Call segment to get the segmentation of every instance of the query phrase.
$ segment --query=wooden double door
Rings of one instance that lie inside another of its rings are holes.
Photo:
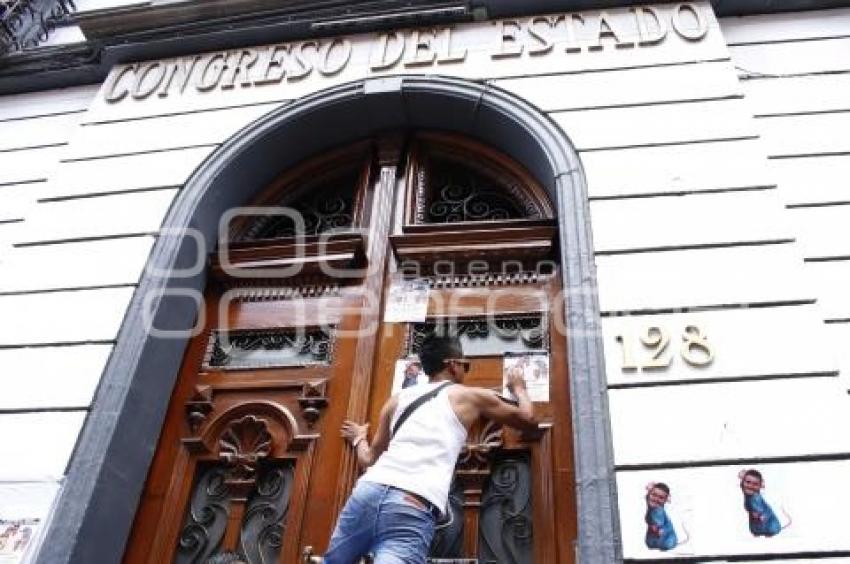
[[[314,159],[281,176],[256,204],[298,211],[301,220],[254,210],[237,217],[211,261],[210,278],[196,336],[190,340],[172,397],[125,556],[129,563],[304,562],[324,551],[337,516],[359,474],[351,450],[338,433],[344,418],[375,423],[382,403],[401,385],[404,370],[429,332],[440,331],[458,335],[472,364],[466,383],[500,390],[505,353],[544,359],[549,373],[538,374],[539,431],[524,435],[482,420],[473,428],[457,465],[450,497],[450,518],[439,524],[431,555],[436,562],[463,559],[502,563],[573,563],[576,526],[569,382],[560,279],[554,264],[555,225],[544,194],[519,165],[470,141],[438,134],[418,133],[369,140]],[[424,318],[416,300],[427,301]]]

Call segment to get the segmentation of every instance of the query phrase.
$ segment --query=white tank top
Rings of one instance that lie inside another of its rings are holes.
[[[468,434],[450,404],[447,386],[434,398],[419,406],[399,428],[397,433],[390,441],[388,448],[361,478],[361,480],[388,485],[416,494],[428,500],[444,514],[456,462]],[[440,381],[407,388],[399,392],[398,404],[391,422],[390,429],[409,404],[444,382]]]

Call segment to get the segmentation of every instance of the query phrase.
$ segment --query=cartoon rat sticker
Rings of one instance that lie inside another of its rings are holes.
[[[739,472],[740,486],[744,496],[744,507],[748,514],[750,532],[755,536],[772,537],[791,525],[791,518],[786,514],[788,522],[783,526],[770,506],[761,495],[761,491],[765,484],[761,473],[755,469],[746,469]]]
[[[664,508],[670,498],[670,489],[667,484],[660,482],[646,484],[646,502],[647,508],[645,516],[647,527],[645,539],[646,546],[651,549],[667,551],[687,542],[688,538],[679,543],[673,524]]]

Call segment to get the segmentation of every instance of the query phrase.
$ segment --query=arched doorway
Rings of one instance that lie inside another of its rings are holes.
[[[485,422],[473,429],[457,467],[449,514],[432,548],[432,557],[513,563],[572,562],[576,532],[574,483],[555,483],[555,468],[572,468],[572,439],[561,284],[555,251],[557,230],[553,206],[542,187],[515,161],[468,138],[437,132],[408,131],[380,134],[314,158],[283,174],[255,203],[230,222],[212,262],[212,277],[205,294],[206,327],[190,344],[170,406],[125,562],[154,563],[169,561],[204,564],[223,554],[236,554],[247,562],[296,562],[308,547],[324,548],[338,511],[356,475],[350,451],[337,434],[343,417],[376,424],[378,408],[401,383],[397,366],[412,367],[419,342],[437,329],[458,334],[472,363],[468,383],[500,390],[504,355],[517,354],[538,364],[533,372],[541,428],[524,436]],[[421,319],[393,303],[413,297],[427,299]]]
[[[610,445],[603,389],[604,373],[596,323],[598,318],[584,187],[579,163],[566,137],[544,116],[526,104],[498,90],[460,80],[429,77],[400,77],[352,83],[308,97],[269,115],[239,133],[196,172],[174,204],[127,317],[69,473],[68,486],[63,493],[39,560],[45,562],[117,561],[123,553],[132,520],[134,501],[139,495],[188,338],[183,332],[192,326],[199,306],[191,297],[204,288],[207,278],[205,270],[196,268],[198,241],[214,248],[218,221],[226,209],[256,199],[258,191],[280,171],[305,158],[385,130],[440,129],[458,132],[498,150],[524,165],[555,205],[558,224],[558,248],[561,282],[567,289],[563,306],[566,327],[575,455],[575,468],[554,468],[554,483],[576,483],[579,509],[578,548],[584,561],[611,562],[617,547]],[[180,230],[193,227],[192,237]],[[151,324],[160,331],[152,337]]]

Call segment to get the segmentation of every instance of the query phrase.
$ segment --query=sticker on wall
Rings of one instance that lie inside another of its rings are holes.
[[[405,359],[397,360],[395,365],[393,382],[391,394],[395,394],[401,390],[413,386],[428,383],[430,380],[423,370],[421,363],[418,357],[414,355]]]
[[[17,519],[15,520],[0,520],[0,563],[16,563],[21,561],[29,544],[35,533],[40,521],[39,519]]]
[[[503,361],[503,396],[508,397],[514,397],[507,389],[507,377],[510,371],[517,368],[522,370],[529,397],[534,402],[549,402],[549,357],[547,353],[514,354],[506,352]]]
[[[668,551],[687,543],[689,539],[689,535],[683,524],[681,525],[683,536],[681,542],[672,521],[667,511],[667,505],[672,500],[669,486],[662,482],[652,482],[646,485],[646,509],[645,518],[646,526],[645,543],[647,547],[652,550]]]
[[[758,537],[773,537],[792,524],[791,518],[784,508],[780,508],[784,516],[785,524],[781,523],[779,517],[761,493],[765,486],[765,481],[761,473],[756,468],[742,469],[738,475],[740,482],[740,487],[744,497],[744,508],[748,515],[749,528],[752,535]]]
[[[397,279],[391,283],[387,297],[384,318],[384,322],[425,322],[427,315],[430,288],[427,281],[421,279],[409,280]]]

